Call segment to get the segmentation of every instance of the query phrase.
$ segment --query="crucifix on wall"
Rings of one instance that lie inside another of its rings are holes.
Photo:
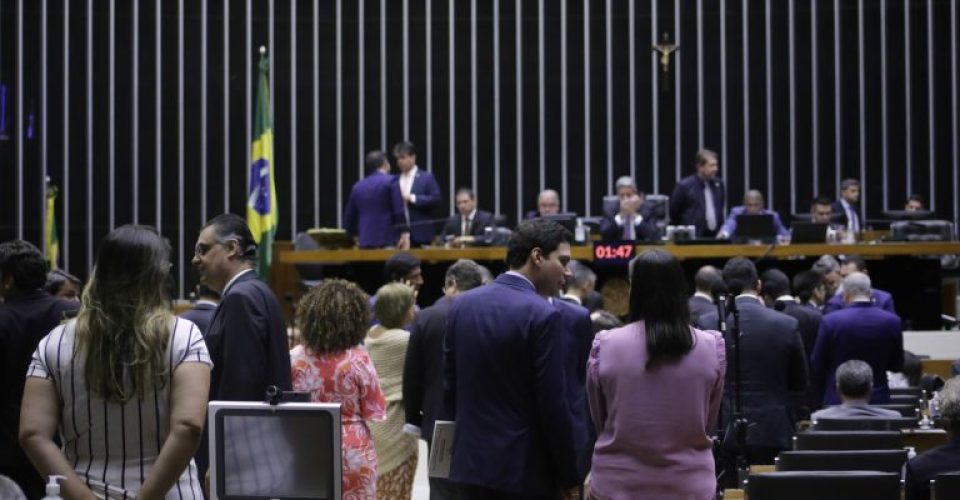
[[[669,42],[669,36],[665,31],[662,36],[662,42],[652,46],[652,50],[660,54],[661,78],[662,81],[661,86],[661,92],[670,92],[670,59],[672,54],[680,49],[680,46]]]

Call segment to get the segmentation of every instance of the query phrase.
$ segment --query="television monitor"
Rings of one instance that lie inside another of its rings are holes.
[[[824,223],[802,222],[795,222],[791,229],[791,243],[825,243],[829,224]]]
[[[556,214],[542,215],[540,218],[554,221],[566,228],[573,234],[575,231],[577,219],[577,214],[572,212],[561,212]]]
[[[734,241],[741,242],[760,241],[767,242],[771,242],[775,241],[777,235],[772,214],[741,214],[736,217],[737,226],[732,238]]]
[[[209,403],[208,419],[210,460],[210,498],[214,500],[246,499],[341,499],[341,432],[340,405],[327,403],[284,403],[273,405],[261,402],[241,402],[213,401]]]

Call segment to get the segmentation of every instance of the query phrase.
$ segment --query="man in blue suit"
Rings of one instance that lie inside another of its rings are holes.
[[[719,229],[723,220],[724,192],[722,181],[717,177],[718,167],[717,153],[705,149],[698,151],[695,159],[696,173],[682,179],[675,188],[670,200],[670,214],[671,224],[678,225],[695,225],[697,237],[714,237]]]
[[[567,400],[571,411],[574,436],[574,445],[577,455],[578,477],[583,478],[589,472],[596,435],[590,416],[586,393],[586,366],[594,337],[592,323],[589,311],[584,307],[557,297],[552,299],[556,307],[561,311],[564,341],[564,358]]]
[[[410,240],[412,245],[427,245],[432,243],[435,234],[436,216],[437,210],[441,203],[441,195],[439,187],[432,173],[419,169],[416,163],[416,151],[413,143],[405,141],[396,144],[393,149],[393,153],[400,171],[399,180],[400,191],[405,207],[408,223],[410,227]]]
[[[839,273],[843,278],[854,272],[859,272],[864,274],[868,274],[866,263],[864,259],[858,255],[851,255],[846,257],[839,269]],[[870,299],[872,303],[880,308],[893,314],[896,314],[892,295],[888,292],[871,287],[870,295]],[[835,294],[825,303],[823,311],[823,315],[843,309],[846,305],[843,294],[843,289],[841,286]]]
[[[743,199],[743,205],[734,207],[731,210],[728,218],[721,228],[717,235],[717,239],[724,239],[736,237],[737,223],[737,217],[741,215],[754,215],[767,214],[773,216],[774,228],[778,237],[786,237],[789,233],[782,223],[779,214],[772,210],[764,208],[764,198],[762,193],[757,190],[749,190],[745,195]]]
[[[823,405],[839,404],[840,398],[836,391],[834,376],[836,368],[842,363],[851,359],[860,359],[869,364],[874,374],[873,392],[870,404],[884,404],[890,401],[886,371],[902,372],[904,358],[902,329],[899,317],[874,305],[871,300],[870,279],[866,274],[855,272],[848,275],[843,281],[845,308],[824,316],[820,326],[811,361],[814,382],[823,396]]]
[[[344,227],[349,235],[358,237],[359,248],[378,248],[394,246],[402,250],[408,249],[410,244],[410,236],[407,226],[404,205],[396,178],[390,175],[390,165],[385,154],[379,151],[371,151],[365,157],[365,167],[368,175],[353,186],[348,202],[344,218]]]
[[[544,297],[557,297],[563,284],[570,255],[570,233],[554,221],[535,219],[520,223],[508,242],[506,262],[510,270],[489,285],[476,288],[459,296],[450,309],[444,344],[444,383],[447,411],[456,421],[450,479],[460,484],[462,498],[491,499],[505,498],[553,499],[582,480],[577,468],[575,424],[567,392],[564,325],[564,314]]]

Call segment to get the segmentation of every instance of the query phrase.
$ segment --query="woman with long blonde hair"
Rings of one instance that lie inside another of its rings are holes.
[[[21,415],[20,442],[41,476],[57,474],[67,477],[61,489],[66,498],[180,498],[184,495],[201,497],[200,480],[192,460],[203,428],[210,377],[210,360],[200,332],[194,324],[172,315],[168,293],[169,275],[169,248],[152,227],[126,225],[113,230],[102,242],[89,283],[82,294],[81,309],[76,319],[54,329],[40,342],[28,370]],[[62,451],[52,440],[58,429],[63,444]]]

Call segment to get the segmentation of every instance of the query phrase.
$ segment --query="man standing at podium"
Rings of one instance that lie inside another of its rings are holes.
[[[722,182],[717,176],[718,168],[717,154],[711,150],[703,149],[697,152],[695,161],[696,173],[684,178],[677,184],[670,200],[670,215],[671,223],[675,225],[693,225],[696,229],[696,237],[701,238],[710,238],[715,237],[723,222],[724,190]]]

